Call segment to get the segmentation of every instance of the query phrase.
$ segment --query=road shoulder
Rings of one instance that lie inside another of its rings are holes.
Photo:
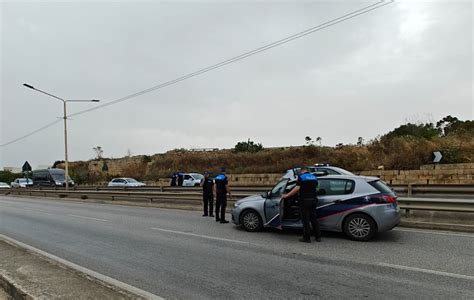
[[[76,299],[80,298],[85,299],[140,299],[141,297],[124,290],[119,289],[60,264],[47,258],[31,252],[18,246],[4,240],[0,239],[0,289],[3,289],[7,294],[15,299]],[[0,292],[0,300],[3,296]]]

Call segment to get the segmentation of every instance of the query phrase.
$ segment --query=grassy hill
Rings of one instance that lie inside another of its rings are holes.
[[[108,173],[100,171],[104,160],[97,160],[71,163],[71,173],[74,179],[79,182],[95,182],[101,180],[106,180],[114,176],[128,176],[143,180],[155,180],[162,177],[166,177],[177,170],[202,172],[206,170],[216,173],[222,165],[232,173],[280,173],[292,167],[317,163],[329,163],[353,171],[373,170],[382,165],[386,169],[417,169],[422,165],[432,162],[432,151],[441,151],[444,157],[442,163],[465,163],[474,162],[474,124],[473,120],[461,121],[454,117],[448,116],[435,123],[404,124],[390,132],[366,143],[360,140],[358,144],[344,145],[340,144],[334,147],[320,146],[310,143],[306,146],[274,148],[264,149],[261,145],[248,141],[239,143],[235,149],[206,152],[197,152],[180,149],[173,150],[166,153],[149,156],[137,156],[118,159],[105,159],[109,167]]]

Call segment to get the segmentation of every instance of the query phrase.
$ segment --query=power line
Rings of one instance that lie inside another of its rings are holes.
[[[6,143],[2,144],[0,144],[0,147],[4,147],[11,144],[26,138],[39,132],[53,126],[63,120],[60,119],[45,125],[27,134],[10,141]]]
[[[229,59],[186,75],[177,78],[157,85],[145,90],[99,105],[92,108],[77,112],[69,115],[70,116],[76,116],[122,102],[165,87],[208,72],[224,66],[244,59],[248,57],[273,48],[310,34],[324,29],[374,10],[386,5],[393,3],[393,1],[387,2],[382,0],[378,2],[354,11],[316,26],[266,45]]]
[[[198,70],[188,74],[163,83],[161,83],[152,87],[106,103],[68,115],[68,117],[76,116],[119,103],[142,95],[183,81],[188,79],[241,60],[259,53],[287,43],[294,40],[335,25],[348,20],[367,13],[394,2],[394,0],[388,1],[381,0],[381,1],[375,3],[356,10],[331,20],[297,33],[271,43],[218,63]],[[21,137],[0,145],[1,148],[26,138],[38,132],[50,127],[59,122],[58,120]]]

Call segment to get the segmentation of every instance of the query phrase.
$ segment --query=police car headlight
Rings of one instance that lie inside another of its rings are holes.
[[[238,207],[241,203],[234,203],[234,208]]]

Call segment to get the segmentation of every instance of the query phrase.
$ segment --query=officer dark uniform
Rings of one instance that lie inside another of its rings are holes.
[[[318,201],[316,188],[317,190],[318,181],[316,176],[308,172],[307,168],[302,168],[301,173],[298,177],[296,185],[290,193],[282,196],[283,199],[290,197],[298,192],[299,194],[299,198],[301,217],[303,225],[303,238],[300,239],[301,242],[310,242],[311,231],[310,224],[311,224],[316,241],[321,242],[321,237],[318,220],[317,219],[316,210]]]
[[[220,174],[214,178],[215,184],[214,189],[216,197],[216,222],[225,223],[229,223],[225,218],[225,212],[227,204],[227,192],[231,196],[230,188],[229,188],[227,175],[226,177],[225,173],[225,169],[221,169],[221,174]]]
[[[204,177],[201,182],[201,185],[203,189],[203,202],[204,212],[203,216],[207,216],[214,217],[213,210],[213,192],[214,182],[212,178],[210,178],[208,172],[204,172]]]
[[[176,186],[177,184],[177,174],[175,173],[174,172],[171,178],[171,182],[170,185],[172,186]]]
[[[178,186],[181,186],[179,187],[183,186],[184,177],[184,173],[180,171],[179,171],[177,175],[178,177]]]

